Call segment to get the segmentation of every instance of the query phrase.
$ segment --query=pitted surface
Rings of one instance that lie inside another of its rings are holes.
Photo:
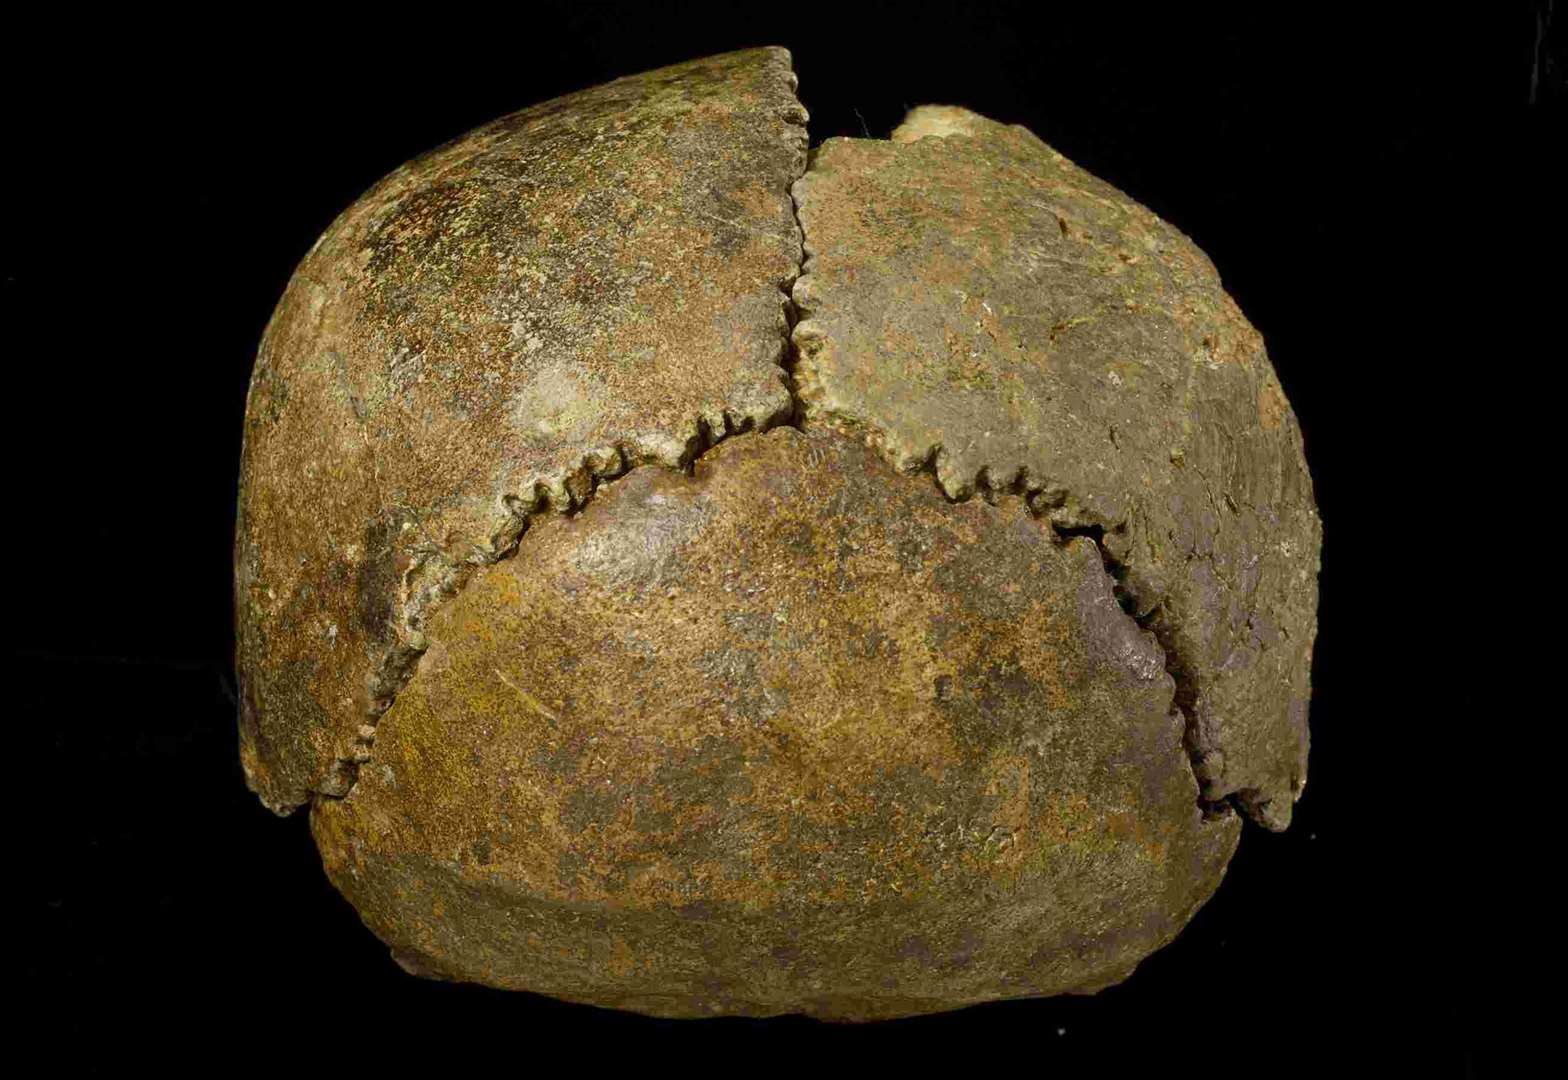
[[[805,134],[785,51],[725,55],[620,81],[504,117],[394,172],[338,220],[302,263],[264,338],[248,405],[236,562],[242,756],[250,785],[279,812],[306,801],[328,874],[408,970],[670,1016],[805,1012],[832,1018],[880,1018],[1113,984],[1178,931],[1217,886],[1241,829],[1229,801],[1280,829],[1305,778],[1306,707],[1319,531],[1295,422],[1258,340],[1190,241],[1024,132],[953,108],[917,108],[891,141],[829,140],[806,173]]]
[[[472,568],[504,553],[542,503],[561,509],[584,497],[596,479],[648,460],[673,466],[714,437],[787,419],[793,405],[779,364],[787,331],[784,293],[799,268],[800,241],[787,190],[803,168],[806,136],[786,51],[767,49],[716,57],[623,80],[518,112],[475,131],[393,172],[335,222],[299,267],[262,343],[248,404],[236,561],[244,761],[249,782],[270,806],[286,811],[315,791],[345,792],[374,723],[418,654],[423,613]]]
[[[1308,673],[1315,623],[1320,532],[1298,427],[1256,333],[1224,292],[1211,264],[1186,237],[1122,194],[1073,165],[1031,134],[954,108],[921,108],[888,140],[829,139],[794,188],[808,259],[795,285],[797,380],[807,419],[863,437],[903,472],[930,468],[954,499],[995,490],[1027,490],[1054,507],[1051,518],[1064,527],[1100,526],[1129,598],[1170,651],[1190,723],[1189,742],[1208,801],[1234,795],[1256,819],[1282,829],[1306,780]]]
[[[725,443],[699,461],[695,476],[641,469],[605,487],[580,514],[535,525],[522,556],[484,569],[429,622],[430,649],[381,725],[374,758],[347,799],[318,801],[313,820],[330,876],[406,962],[422,971],[653,1012],[807,1013],[860,1018],[1096,987],[1116,980],[1173,934],[1216,886],[1237,837],[1236,816],[1203,817],[1159,645],[1118,606],[1093,544],[1059,540],[1018,498],[953,505],[922,478],[898,477],[869,450],[834,433],[784,429]]]

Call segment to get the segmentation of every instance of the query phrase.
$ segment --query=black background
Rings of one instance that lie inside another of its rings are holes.
[[[1471,829],[1447,778],[1471,768],[1462,731],[1482,692],[1441,670],[1463,651],[1474,589],[1456,578],[1433,591],[1412,584],[1478,524],[1456,509],[1489,442],[1485,395],[1451,373],[1529,357],[1510,335],[1550,302],[1539,279],[1523,272],[1553,197],[1544,163],[1565,95],[1550,2],[1458,18],[1427,7],[1379,17],[1306,5],[1269,16],[1083,14],[1050,6],[540,5],[500,17],[454,6],[336,23],[300,11],[53,23],[11,37],[7,78],[10,228],[4,283],[9,364],[32,388],[10,399],[12,500],[25,511],[10,527],[13,641],[9,664],[13,828],[24,904],[15,979],[40,1018],[26,1027],[69,1058],[178,1060],[215,1045],[214,1068],[271,1059],[336,1073],[384,1054],[535,1067],[560,1052],[587,1066],[626,1052],[741,1068],[799,1047],[826,1064],[850,1054],[962,1049],[973,1068],[1042,1067],[1083,1054],[1113,1075],[1134,1064],[1281,1074],[1387,1058],[1440,1075],[1487,1073],[1494,1039],[1473,967],[1481,954]],[[578,88],[682,59],[761,43],[792,48],[815,143],[832,134],[884,136],[914,103],[957,103],[1027,127],[1192,235],[1261,332],[1302,425],[1326,529],[1310,784],[1286,835],[1248,828],[1222,888],[1182,935],[1122,985],[1094,997],[1003,1003],[927,1019],[851,1028],[799,1020],[672,1023],[405,977],[324,879],[302,816],[277,820],[245,792],[235,753],[230,580],[235,475],[247,378],[259,335],[295,264],[339,210],[400,162],[501,113]]]

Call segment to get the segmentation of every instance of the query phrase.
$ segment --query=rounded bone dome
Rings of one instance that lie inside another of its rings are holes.
[[[1173,937],[1218,885],[1246,818],[1282,830],[1304,785],[1320,530],[1298,426],[1260,342],[1191,240],[1026,132],[953,107],[917,107],[890,140],[832,138],[810,150],[787,51],[759,48],[623,79],[506,116],[399,168],[337,219],[300,265],[263,337],[248,400],[235,555],[241,754],[249,786],[279,814],[306,805],[327,874],[407,970],[665,1016],[790,1013],[867,1020],[1107,986]]]

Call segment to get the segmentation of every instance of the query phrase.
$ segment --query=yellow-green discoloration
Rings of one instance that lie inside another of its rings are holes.
[[[1280,828],[1305,778],[1307,672],[1314,629],[1318,526],[1294,417],[1260,344],[1201,253],[1173,229],[1024,132],[956,109],[918,109],[891,142],[829,139],[806,171],[805,132],[785,51],[765,48],[667,68],[533,107],[488,125],[397,170],[341,216],[301,264],[264,338],[249,396],[236,551],[242,758],[250,785],[279,812],[306,802],[327,873],[409,971],[671,1016],[804,1012],[837,1019],[893,1016],[1110,985],[1174,935],[1217,886],[1241,828],[1228,800]]]
[[[785,420],[793,407],[779,364],[786,336],[785,291],[799,269],[800,241],[787,186],[804,168],[806,135],[786,51],[762,49],[703,60],[612,83],[501,118],[393,172],[335,221],[298,268],[261,344],[248,407],[236,554],[243,758],[250,785],[274,808],[286,812],[316,791],[342,794],[368,749],[361,731],[390,701],[420,647],[424,614],[473,569],[505,552],[538,507],[567,508],[601,478],[643,461],[675,465],[706,437]]]
[[[429,623],[430,650],[379,728],[375,758],[347,799],[318,801],[314,820],[331,875],[382,937],[428,972],[659,1012],[812,1012],[830,1016],[872,1016],[1083,988],[1114,979],[1169,937],[1216,885],[1237,834],[1235,816],[1203,820],[1159,646],[1118,607],[1092,543],[1061,544],[1018,498],[953,505],[923,478],[899,477],[869,451],[832,433],[805,435],[789,428],[726,443],[700,461],[695,476],[641,469],[602,490],[581,514],[537,525],[518,556],[482,571]]]
[[[1052,518],[1064,526],[1100,526],[1130,593],[1179,662],[1191,743],[1206,800],[1234,797],[1262,824],[1283,829],[1306,780],[1308,671],[1315,626],[1320,531],[1298,427],[1256,333],[1227,296],[1210,261],[1180,232],[1052,150],[1032,134],[955,108],[917,109],[891,140],[827,139],[794,189],[808,258],[792,292],[802,317],[793,334],[802,355],[796,372],[807,419],[864,437],[902,471],[930,465],[950,496],[1017,487],[1060,495]]]

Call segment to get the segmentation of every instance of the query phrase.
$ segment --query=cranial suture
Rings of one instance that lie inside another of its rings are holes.
[[[663,1015],[806,1013],[857,1020],[941,1010],[992,999],[1089,991],[1117,982],[1175,934],[1218,885],[1246,817],[1282,830],[1304,785],[1320,530],[1297,424],[1261,343],[1191,240],[1022,129],[949,107],[917,107],[890,140],[832,138],[811,150],[786,51],[760,48],[634,76],[509,115],[397,169],[343,214],[304,258],[264,335],[248,399],[236,553],[241,753],[249,785],[280,814],[306,804],[327,873],[404,966],[419,973]]]

